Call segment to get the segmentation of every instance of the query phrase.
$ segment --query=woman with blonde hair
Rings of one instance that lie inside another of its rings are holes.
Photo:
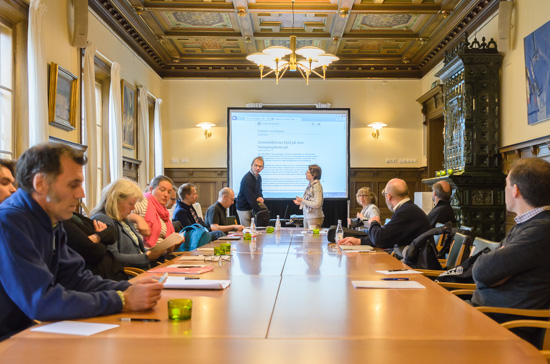
[[[125,178],[122,178],[112,182],[103,189],[101,199],[97,207],[92,212],[92,219],[101,221],[109,226],[114,226],[117,231],[117,242],[108,247],[118,261],[125,266],[135,267],[146,270],[150,268],[150,262],[154,262],[163,255],[165,251],[152,252],[145,249],[143,241],[133,225],[134,222],[128,219],[134,209],[136,203],[143,198],[143,194],[137,184]]]
[[[357,202],[363,207],[360,213],[357,213],[357,219],[359,223],[357,226],[367,226],[367,222],[373,217],[380,217],[380,212],[376,204],[377,200],[375,195],[369,187],[364,187],[359,189],[356,195]]]

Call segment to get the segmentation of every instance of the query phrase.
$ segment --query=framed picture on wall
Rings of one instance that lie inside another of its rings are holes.
[[[525,69],[526,75],[527,97],[527,102],[528,124],[532,124],[550,119],[550,78],[549,74],[550,62],[550,22],[548,22],[524,38]]]
[[[49,90],[49,122],[50,124],[68,131],[76,129],[76,113],[78,94],[78,77],[53,62],[50,65]]]
[[[136,149],[136,140],[137,118],[137,93],[135,87],[124,80],[121,81],[122,99],[122,146],[129,149]]]

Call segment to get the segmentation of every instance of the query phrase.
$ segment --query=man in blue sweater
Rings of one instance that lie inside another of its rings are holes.
[[[511,229],[502,242],[500,248],[488,254],[481,255],[476,261],[473,268],[473,277],[477,287],[472,298],[473,305],[533,309],[549,309],[550,302],[550,163],[538,158],[520,159],[511,169],[506,179],[505,200],[507,210],[517,214],[515,220],[517,224]],[[517,334],[533,342],[532,332],[525,330]]]
[[[36,320],[47,321],[83,318],[117,313],[121,311],[146,310],[155,306],[160,296],[163,285],[154,279],[149,277],[138,280],[133,284],[102,279],[85,269],[85,261],[66,245],[66,235],[61,221],[69,219],[77,207],[80,199],[84,197],[82,167],[87,161],[82,152],[77,151],[63,144],[45,143],[27,150],[18,160],[15,176],[20,189],[0,206],[0,308],[0,340],[28,327]]]
[[[258,155],[252,162],[250,171],[245,174],[241,181],[239,193],[236,202],[236,207],[240,222],[241,225],[246,226],[250,226],[251,219],[254,213],[260,211],[259,203],[263,203],[264,201],[262,191],[262,180],[260,173],[264,167],[264,161],[262,157]]]

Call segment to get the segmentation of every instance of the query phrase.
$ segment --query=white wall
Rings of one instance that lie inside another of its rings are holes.
[[[351,167],[417,167],[422,165],[422,117],[420,104],[415,101],[421,94],[420,80],[402,80],[384,81],[362,80],[312,80],[308,87],[302,79],[283,79],[276,86],[274,79],[261,79],[255,80],[163,80],[162,98],[166,102],[163,108],[164,146],[165,167],[198,168],[223,168],[227,166],[227,107],[244,107],[247,103],[282,104],[298,104],[331,103],[334,108],[351,108]],[[204,121],[215,123],[216,127],[212,129],[214,135],[206,141],[201,130],[194,125]],[[371,137],[372,129],[366,125],[375,121],[380,121],[389,125],[381,131],[381,137],[377,140]],[[399,164],[385,164],[385,158],[417,158],[417,163]],[[188,163],[170,163],[171,158],[188,158]]]
[[[113,62],[121,63],[121,78],[136,86],[140,84],[146,86],[153,95],[160,97],[162,85],[162,79],[154,72],[138,57],[110,30],[100,21],[94,13],[89,12],[89,31],[88,41],[95,43],[97,51]],[[45,53],[48,64],[54,62],[66,69],[80,78],[80,49],[70,46],[67,20],[68,0],[45,0],[47,10],[44,20]],[[69,132],[50,125],[50,135],[67,140],[80,143],[80,110],[77,115],[77,130]],[[135,157],[135,150],[124,150],[124,155]],[[83,95],[79,95],[80,100]]]

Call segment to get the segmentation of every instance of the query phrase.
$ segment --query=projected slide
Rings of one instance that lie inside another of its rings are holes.
[[[229,109],[228,118],[229,141],[228,146],[230,185],[238,195],[240,182],[245,173],[250,170],[250,165],[254,156],[262,156],[265,161],[265,167],[261,174],[263,182],[263,190],[264,198],[294,198],[303,194],[308,182],[304,176],[309,164],[318,164],[322,169],[321,181],[325,198],[347,198],[348,144],[349,109],[276,110],[240,109]]]

